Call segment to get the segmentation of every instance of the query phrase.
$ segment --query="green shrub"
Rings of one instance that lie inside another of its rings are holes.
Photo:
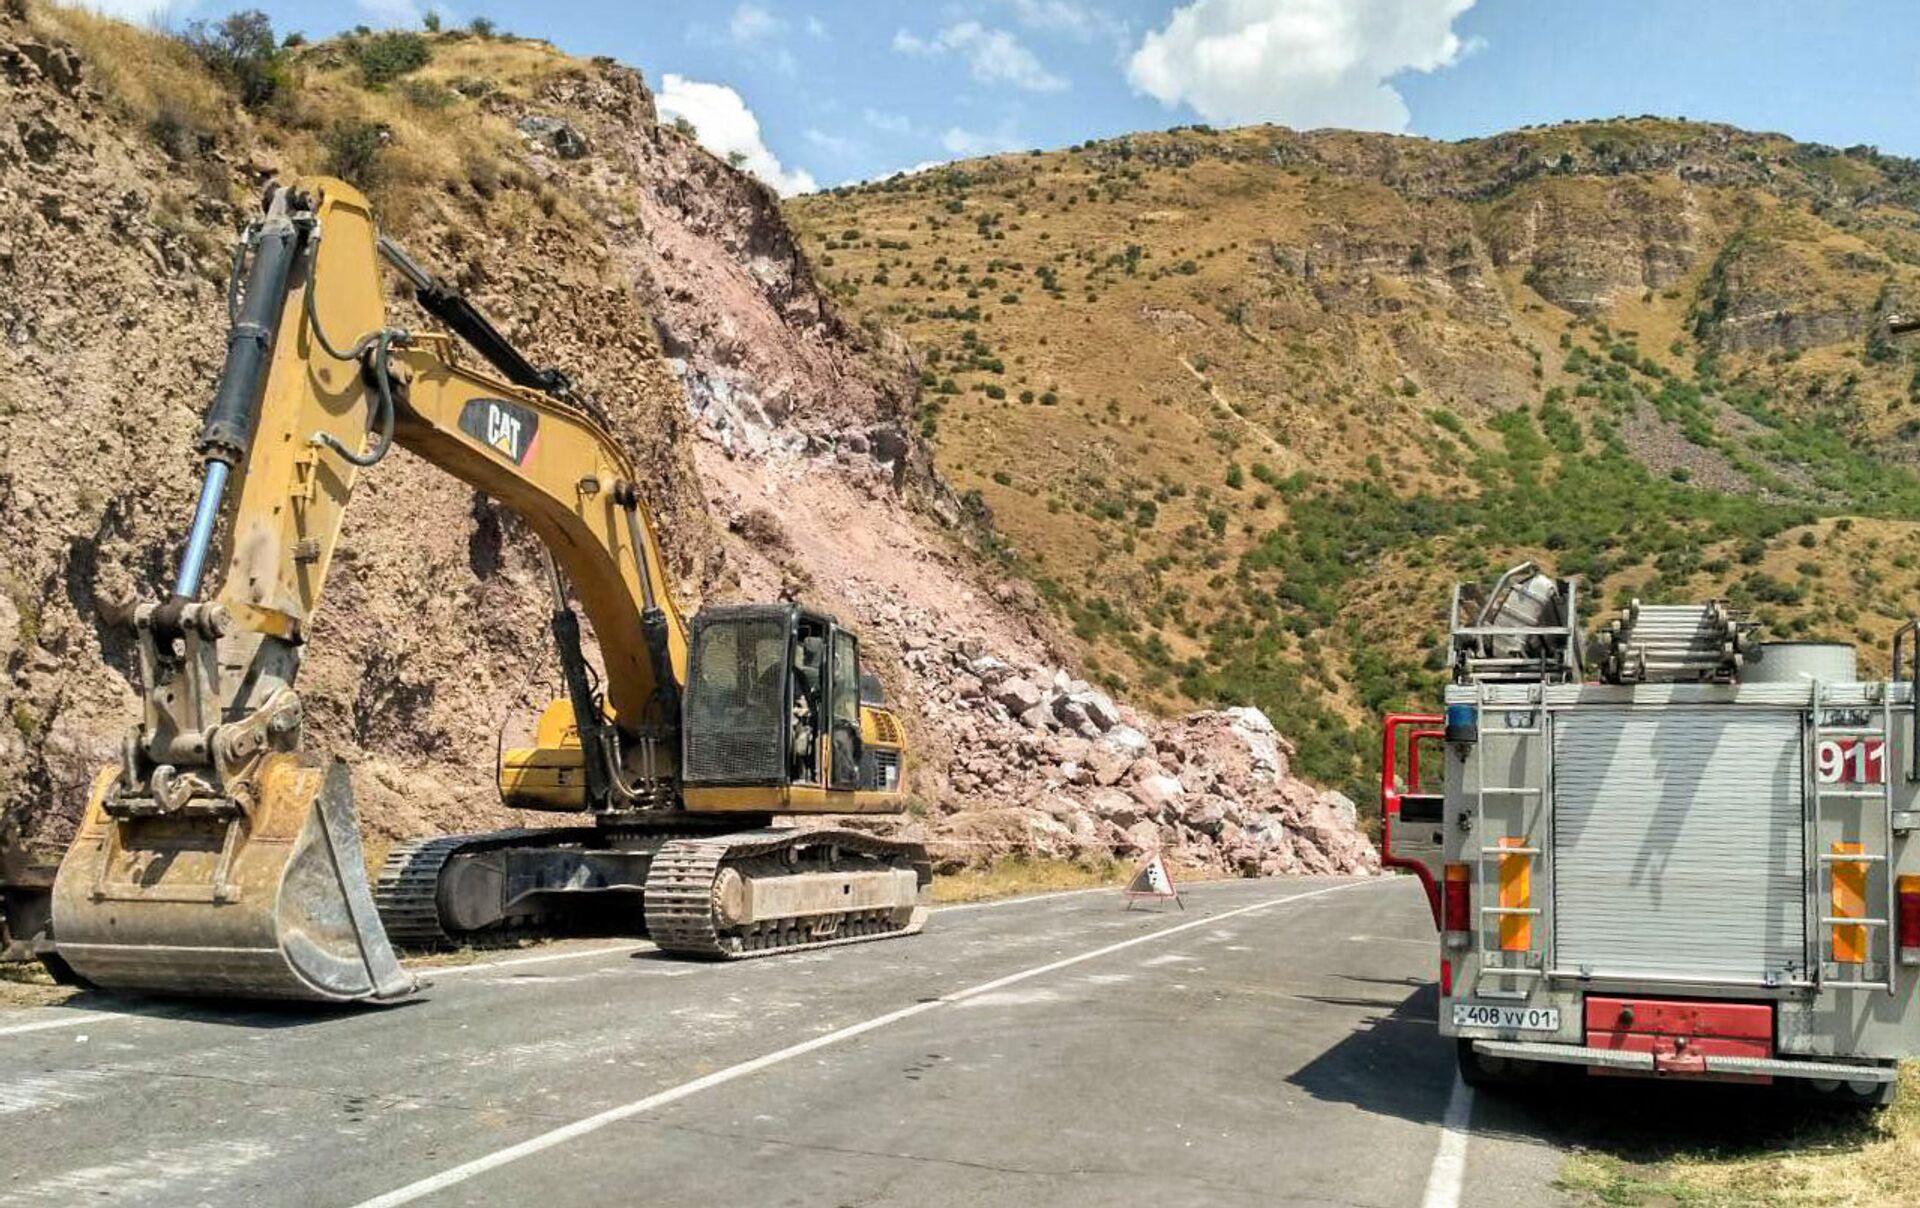
[[[351,52],[362,73],[363,80],[368,87],[380,87],[425,65],[431,59],[431,49],[425,38],[413,31],[388,31],[366,38],[353,40]]]
[[[449,88],[429,80],[406,80],[401,86],[402,94],[408,102],[421,108],[437,110],[449,108],[458,100],[459,94]]]
[[[388,132],[383,125],[362,121],[348,121],[335,124],[326,135],[328,172],[363,189],[372,189],[378,185],[381,172],[381,155],[388,141]]]
[[[214,26],[198,20],[189,25],[181,40],[209,71],[237,94],[244,108],[258,111],[291,91],[291,78],[274,37],[269,17],[258,9],[233,13]]]

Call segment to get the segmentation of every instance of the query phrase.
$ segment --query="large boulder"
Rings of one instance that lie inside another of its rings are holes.
[[[1045,697],[1041,689],[1022,677],[1011,676],[1003,679],[992,687],[992,698],[1012,716],[1021,717],[1029,711],[1041,705]]]
[[[1008,663],[992,655],[984,655],[969,661],[968,668],[975,677],[990,685],[996,685],[1013,674],[1013,669]]]
[[[543,115],[529,115],[518,120],[517,128],[529,141],[548,148],[561,158],[571,160],[583,158],[589,151],[588,141],[580,131],[562,119]]]
[[[1344,794],[1336,790],[1328,790],[1320,795],[1319,803],[1326,808],[1341,825],[1349,829],[1355,829],[1358,824],[1358,814],[1356,804]]]
[[[1119,783],[1124,777],[1136,758],[1135,754],[1114,745],[1104,740],[1090,744],[1084,759],[1085,768],[1097,784],[1107,786]]]
[[[1130,790],[1135,800],[1159,817],[1169,817],[1175,812],[1184,793],[1183,787],[1178,779],[1164,774],[1149,774],[1134,783]]]
[[[1138,801],[1130,794],[1117,789],[1104,787],[1092,790],[1087,796],[1087,807],[1098,817],[1113,824],[1123,830],[1131,827],[1147,818],[1147,813]]]
[[[1217,796],[1208,795],[1187,800],[1180,806],[1180,818],[1187,826],[1210,836],[1219,836],[1227,823],[1227,803]]]

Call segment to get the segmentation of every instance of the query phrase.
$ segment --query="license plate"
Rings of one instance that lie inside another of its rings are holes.
[[[1559,1029],[1559,1013],[1557,1008],[1517,1006],[1463,1002],[1452,1005],[1454,1027],[1477,1027],[1519,1031],[1553,1032]]]

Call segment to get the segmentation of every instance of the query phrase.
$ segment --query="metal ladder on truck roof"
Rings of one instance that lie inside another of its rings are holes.
[[[1834,703],[1829,685],[1812,684],[1811,750],[1814,764],[1806,780],[1810,787],[1806,844],[1820,873],[1815,879],[1818,927],[1813,946],[1818,958],[1814,977],[1820,988],[1894,992],[1897,902],[1891,858],[1895,841],[1893,781],[1891,769],[1892,694],[1882,692],[1880,701]],[[1817,851],[1824,803],[1859,803],[1858,850]],[[1870,767],[1870,744],[1879,743],[1879,785],[1842,778],[1850,760],[1862,771]],[[1840,960],[1838,938],[1842,928],[1857,928],[1864,937],[1857,960]],[[1834,780],[1826,781],[1820,772],[1820,755],[1826,741],[1850,740],[1852,745],[1838,745]],[[1867,910],[1877,866],[1884,891],[1877,916]],[[1836,904],[1843,892],[1859,899],[1859,915],[1840,913]],[[1829,712],[1864,715],[1867,721],[1826,725]],[[1876,851],[1867,846],[1869,812],[1879,813],[1872,830],[1882,842]],[[1858,894],[1838,880],[1842,870],[1858,870]],[[1842,977],[1841,971],[1858,968],[1858,975]]]
[[[1543,977],[1541,910],[1531,904],[1512,907],[1501,902],[1498,894],[1500,871],[1510,861],[1519,861],[1532,893],[1532,872],[1538,868],[1541,847],[1497,841],[1487,833],[1487,797],[1519,798],[1521,819],[1527,822],[1529,798],[1537,815],[1544,803],[1542,787],[1488,783],[1488,739],[1497,738],[1523,741],[1545,735],[1544,696],[1538,684],[1529,687],[1525,709],[1502,708],[1502,712],[1525,712],[1531,716],[1530,726],[1494,728],[1486,724],[1489,713],[1485,684],[1475,683],[1475,705],[1478,740],[1475,744],[1476,776],[1475,815],[1469,842],[1476,844],[1473,866],[1473,900],[1477,912],[1475,933],[1477,964],[1472,996],[1487,999],[1528,1000],[1532,993],[1510,983],[1537,981]],[[1527,948],[1510,954],[1499,941],[1503,922],[1517,919],[1527,921]],[[1536,816],[1532,826],[1522,826],[1523,834],[1538,835],[1542,829]],[[1486,870],[1491,861],[1497,870],[1491,887]],[[1519,964],[1507,963],[1509,955],[1519,955]],[[1490,929],[1495,942],[1487,943]]]

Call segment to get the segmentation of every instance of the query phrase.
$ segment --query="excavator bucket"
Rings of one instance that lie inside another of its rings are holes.
[[[114,817],[105,807],[118,772],[108,768],[98,779],[80,832],[59,868],[53,894],[53,929],[56,951],[82,978],[103,988],[178,995],[342,1002],[395,1000],[418,989],[415,978],[399,965],[381,925],[367,879],[346,767],[304,767],[293,754],[268,755],[257,780],[260,795],[250,812],[231,808],[143,817]]]

